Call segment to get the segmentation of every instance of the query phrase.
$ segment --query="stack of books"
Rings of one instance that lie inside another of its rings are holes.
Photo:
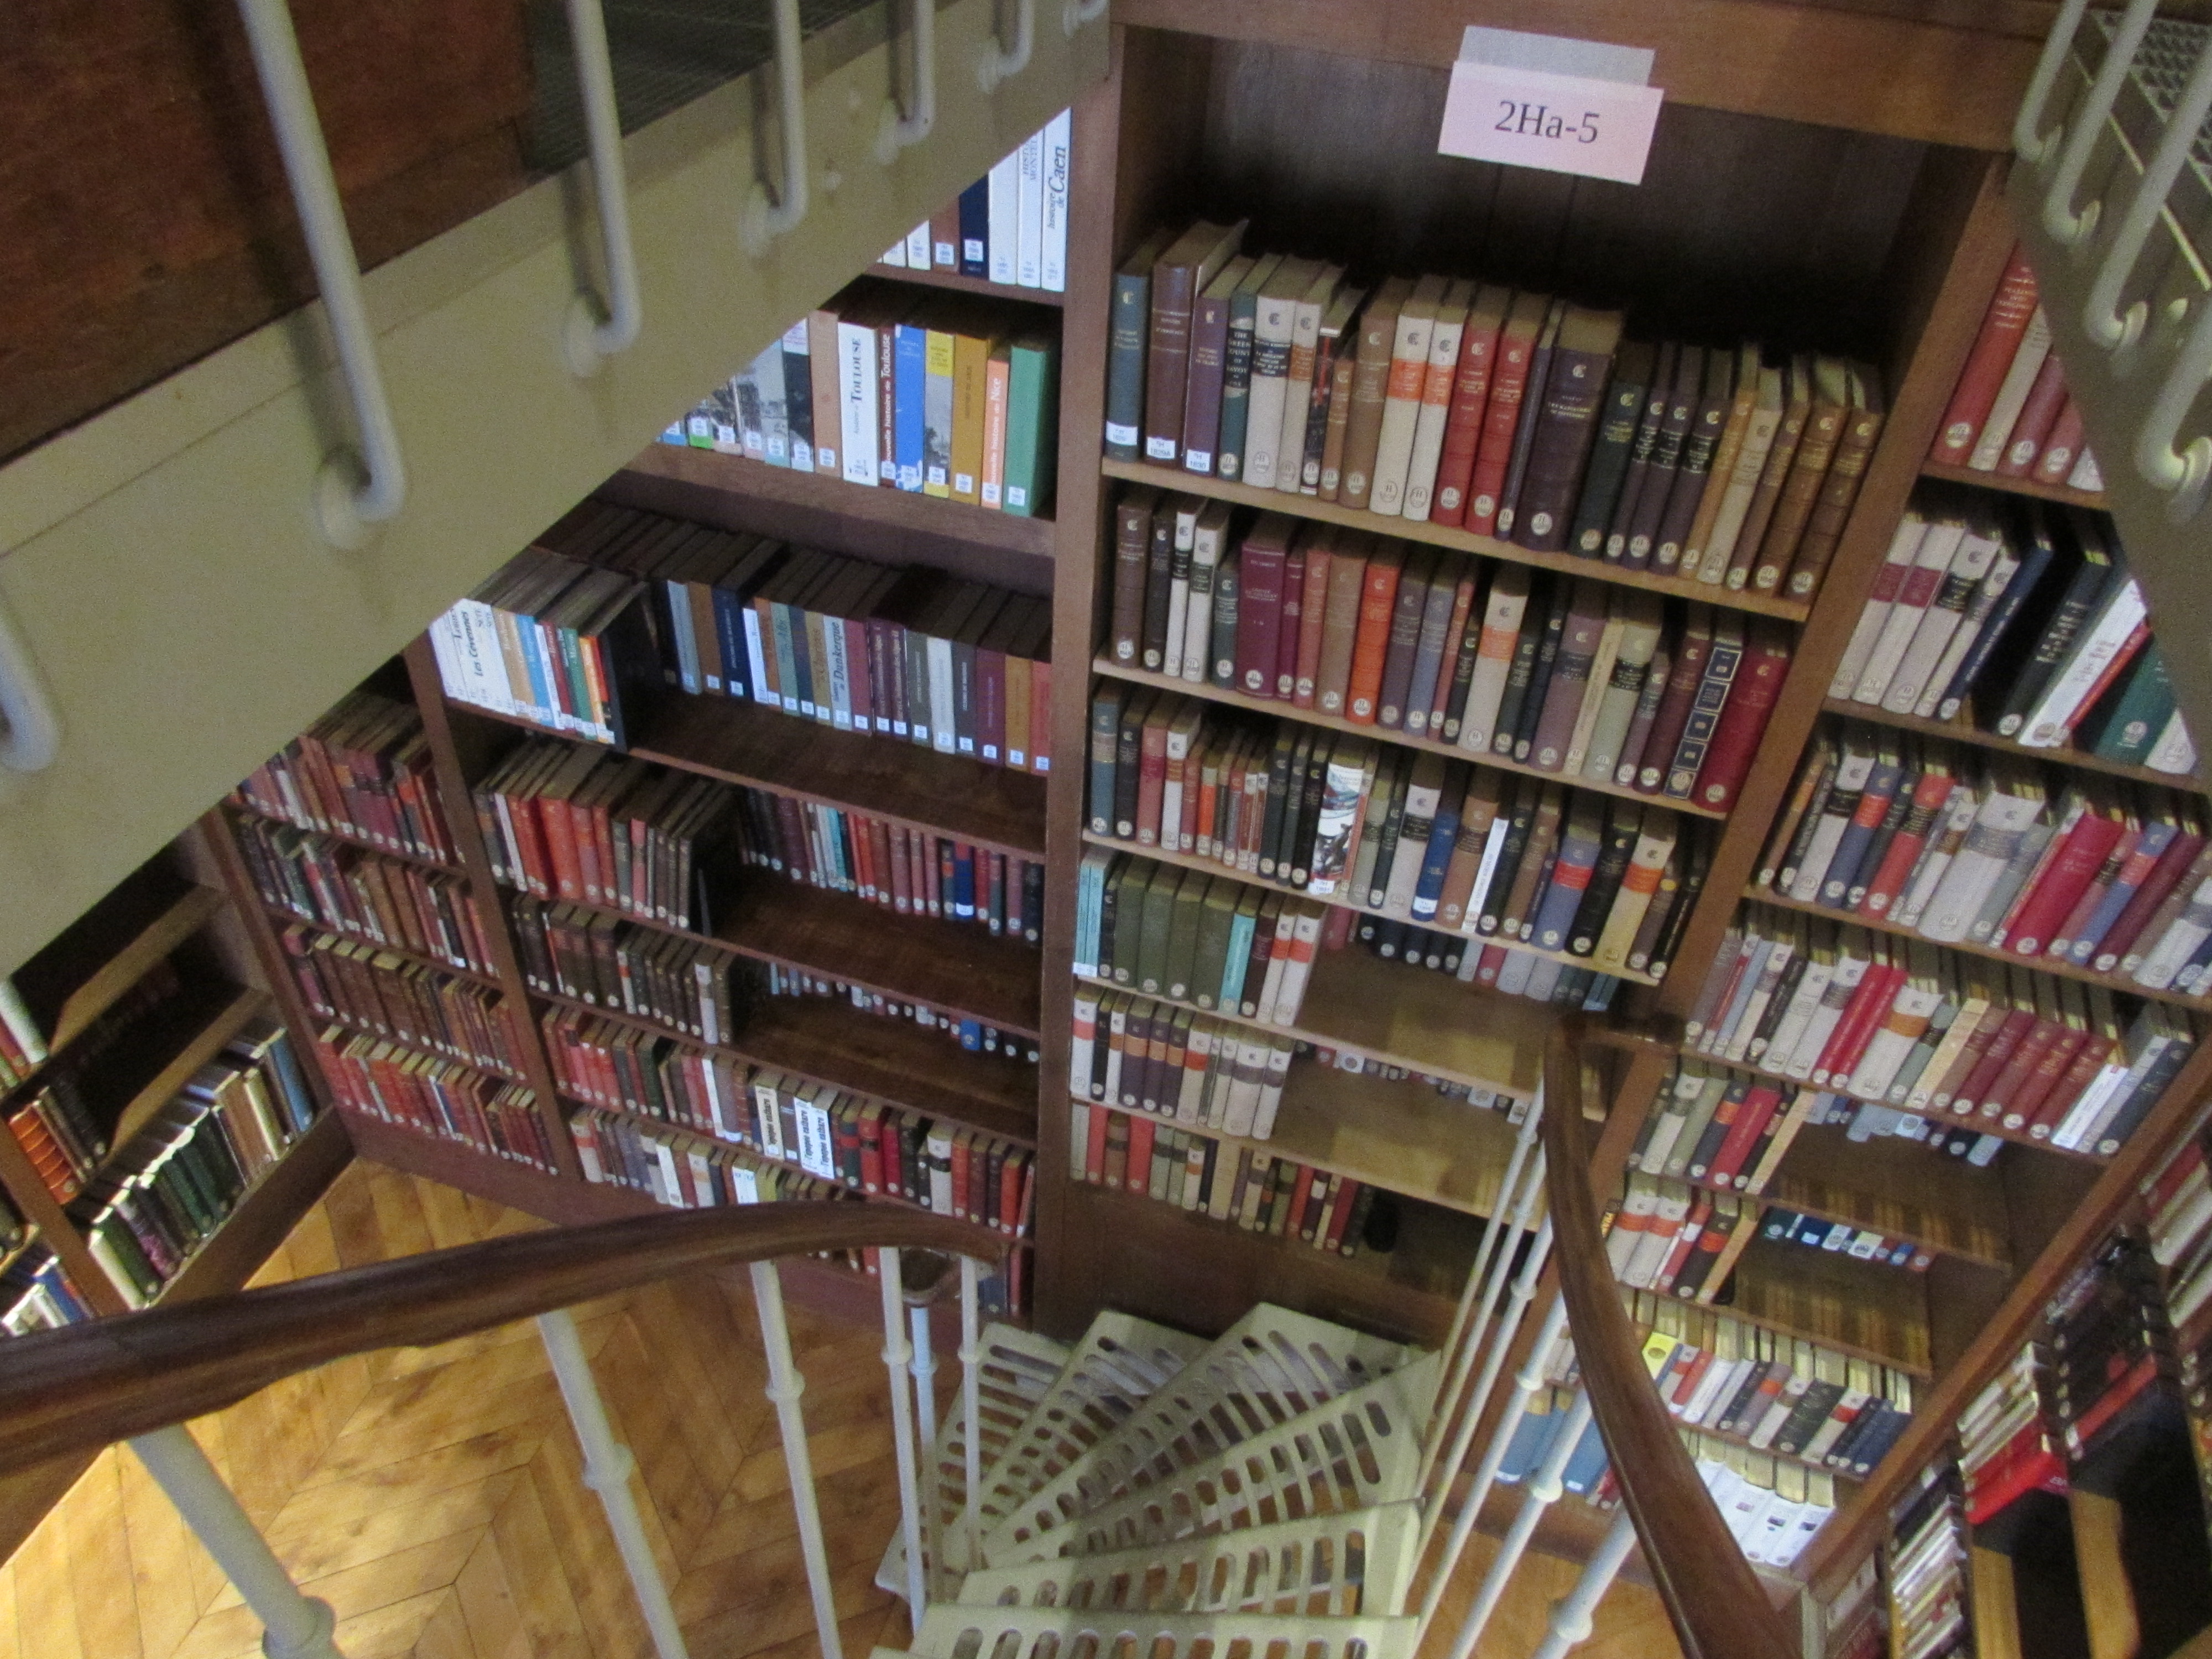
[[[242,781],[233,795],[235,803],[251,811],[307,830],[338,834],[411,857],[451,865],[459,861],[444,821],[420,714],[412,705],[357,690],[343,698],[313,726]]]
[[[923,915],[983,925],[994,935],[1041,940],[1045,868],[1042,861],[983,848],[874,816],[765,790],[738,790],[738,847],[740,862],[825,890],[846,893],[904,915]]]
[[[479,983],[460,981],[368,944],[292,924],[279,935],[298,988],[310,1008],[325,1018],[515,1079],[524,1073],[526,1038],[518,1024],[527,1018],[498,990]]]
[[[1832,555],[1885,415],[1881,382],[1870,367],[1810,352],[1769,357],[1756,343],[1731,348],[1625,339],[1622,313],[1468,278],[1392,276],[1364,289],[1325,261],[1243,252],[1243,222],[1159,230],[1142,244],[1114,278],[1105,453],[1417,520],[1729,588],[1810,599]]]
[[[471,793],[496,880],[530,895],[611,908],[675,927],[711,931],[708,862],[728,833],[738,793],[730,785],[551,740],[531,740],[513,750]]]
[[[234,821],[234,841],[263,902],[306,922],[485,975],[496,972],[481,914],[465,877],[387,859],[296,826],[240,816]]]
[[[0,1275],[0,1328],[13,1335],[94,1319],[94,1311],[70,1281],[62,1263],[48,1244],[34,1239],[21,1249]]]
[[[430,628],[446,695],[455,700],[575,737],[623,745],[626,715],[654,685],[734,698],[821,723],[1040,774],[1049,769],[1049,602],[958,579],[927,567],[893,567],[587,501]]]
[[[435,1139],[450,1141],[553,1174],[557,1167],[535,1098],[528,1089],[456,1061],[410,1052],[386,1039],[333,1027],[319,1033],[314,1042],[319,1069],[340,1105],[349,1111]]]
[[[1114,663],[1445,744],[1568,778],[1613,784],[1723,811],[1734,802],[1788,668],[1793,641],[1780,624],[1594,580],[1574,580],[1267,512],[1237,533],[1228,505],[1140,489],[1126,491],[1115,506],[1116,549],[1108,652]]]
[[[2041,1402],[2035,1349],[2025,1346],[2007,1370],[1991,1381],[1969,1406],[1960,1419],[1960,1466],[1965,1483],[1968,1520],[1977,1528],[1985,1527],[2027,1492],[2039,1490],[2063,1497],[2069,1491],[2064,1450],[2046,1425]]]
[[[1002,285],[1059,293],[1065,292],[1068,221],[1068,186],[1072,171],[1072,114],[1064,110],[957,198],[885,252],[880,263],[896,268],[956,273]]]
[[[1929,495],[1903,519],[1830,686],[1830,696],[1922,719],[1960,720],[2029,749],[2080,751],[2105,760],[2185,775],[2197,758],[2148,623],[2145,599],[2104,515],[2028,502],[2014,509],[1957,493]]]
[[[808,974],[777,963],[761,963],[751,988],[767,998],[820,998],[842,1001],[856,1012],[872,1017],[908,1020],[927,1030],[939,1030],[968,1051],[1020,1060],[1031,1066],[1039,1063],[1040,1051],[1036,1040],[1003,1030],[974,1018],[846,981]]]
[[[1936,461],[1992,474],[2094,493],[2103,487],[2100,472],[2083,439],[2083,419],[2067,389],[2047,317],[2040,306],[2036,276],[2023,249],[2015,247],[1946,409],[1930,456]]]
[[[1808,1469],[1787,1460],[1769,1457],[1708,1435],[1685,1436],[1698,1471],[1747,1559],[1758,1565],[1786,1571],[1824,1528],[1838,1504],[1833,1476]]]
[[[898,489],[1024,517],[1048,517],[1056,468],[1059,353],[1054,319],[968,295],[920,294],[904,285],[863,277],[791,326],[750,365],[662,434],[665,444],[710,449],[864,486]]]
[[[1975,1654],[1966,1571],[1967,1554],[1966,1504],[1958,1467],[1947,1461],[1923,1471],[1916,1487],[1893,1508],[1888,1555],[1893,1656],[1898,1659],[1947,1659]]]
[[[2179,1378],[2165,1297],[2152,1255],[2139,1238],[2123,1232],[2113,1237],[2056,1295],[2048,1308],[2039,1347],[2041,1395],[2049,1427],[2076,1474],[2100,1466],[2108,1468],[2126,1463],[2143,1443],[2160,1434],[2178,1414]],[[2093,1474],[2086,1484],[2102,1485]]]
[[[2150,1108],[2195,1046],[2196,1030],[2182,1012],[2149,1000],[2130,1006],[2106,989],[1956,956],[1857,928],[1747,905],[1729,930],[1685,1026],[1692,1050],[1881,1109],[2109,1157]]]
[[[534,989],[651,1022],[696,1040],[715,1045],[734,1040],[747,1002],[749,981],[735,952],[704,939],[685,937],[623,921],[613,914],[525,896],[514,900],[510,914],[526,981]]]
[[[127,1306],[148,1306],[228,1217],[247,1189],[278,1161],[313,1121],[316,1107],[283,1026],[260,1018],[250,1023],[119,1151],[70,1206],[70,1214],[82,1227],[88,1246]]]
[[[1362,1249],[1387,1251],[1383,1238],[1395,1239],[1395,1197],[1368,1184],[1257,1150],[1154,1121],[1152,1118],[1077,1101],[1071,1104],[1070,1178],[1143,1196],[1268,1237],[1295,1238],[1317,1250],[1353,1256]]]

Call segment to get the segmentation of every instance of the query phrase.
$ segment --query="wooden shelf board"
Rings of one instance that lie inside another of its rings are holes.
[[[389,847],[333,828],[301,830],[375,856],[440,874],[458,875],[464,873],[459,866]],[[300,829],[290,820],[262,814],[233,798],[222,804],[222,810],[232,819],[246,819],[283,828]]]
[[[826,512],[899,530],[917,530],[1013,552],[1048,558],[1052,554],[1055,527],[1053,520],[1018,515],[897,489],[851,484],[836,476],[801,472],[710,450],[656,442],[629,462],[628,472]]]
[[[270,1167],[241,1194],[232,1212],[162,1287],[154,1301],[163,1305],[234,1291],[245,1285],[351,1157],[350,1140],[336,1109],[325,1109]]]
[[[1686,802],[1650,795],[1608,781],[1597,782],[1542,769],[1487,754],[1468,750],[1453,744],[1352,721],[1279,701],[1258,698],[1209,683],[1197,684],[1115,662],[1109,655],[1093,659],[1092,667],[1097,673],[1126,682],[1167,690],[1264,715],[1271,715],[1320,728],[1368,738],[1413,750],[1433,753],[1480,767],[1637,803],[1662,807],[1687,817],[1724,822],[1728,814]]]
[[[1964,465],[1929,460],[1923,461],[1919,471],[1923,477],[1966,484],[2025,497],[2100,510],[2105,508],[2106,498],[2101,492],[2080,490],[2063,484],[2053,485],[2027,477],[2006,477]]]
[[[1936,945],[1941,949],[2048,975],[2103,987],[2116,994],[2204,1012],[2212,1012],[2212,998],[2151,990],[2120,975],[2057,963],[2044,957],[2025,957],[1969,942],[1929,940],[1917,933],[1887,922],[1795,900],[1753,885],[1746,886],[1744,900],[1850,925],[1856,925],[1893,937]]]
[[[2202,793],[2197,775],[2163,773],[2144,767],[2109,761],[2073,748],[2033,749],[1976,727],[1963,720],[1946,721],[1887,712],[1877,706],[1831,697],[1821,705],[1826,713],[1955,742],[2025,759],[2096,772],[2148,785],[2189,793]]]
[[[283,926],[295,925],[313,929],[395,956],[410,963],[459,979],[472,981],[497,991],[505,988],[496,975],[488,970],[456,965],[441,958],[416,952],[401,945],[384,943],[310,917],[300,915],[289,908],[262,899],[259,903],[275,922]]]
[[[932,267],[926,270],[873,262],[866,268],[865,275],[907,284],[1054,307],[1063,307],[1066,300],[1064,293],[1001,283]]]
[[[100,1167],[106,1169],[128,1149],[131,1142],[175,1097],[201,1067],[211,1061],[251,1019],[268,1008],[268,996],[256,988],[239,991],[124,1105],[110,1137],[110,1151]]]
[[[1350,508],[1304,495],[1256,488],[1166,467],[1104,459],[1101,471],[1109,478],[1211,498],[1318,522],[1334,524],[1560,574],[1669,595],[1745,612],[1802,623],[1811,612],[1808,604],[1638,571],[1565,553],[1540,552],[1459,529]]]
[[[1280,1026],[1216,1012],[1214,1017],[1273,1036],[1296,1038],[1422,1073],[1522,1097],[1532,1094],[1536,1085],[1543,1037],[1553,1017],[1549,1005],[1494,995],[1476,997],[1451,976],[1393,963],[1351,948],[1318,956],[1297,1024]],[[1156,995],[1152,1000],[1205,1013],[1190,1002]],[[1125,988],[1078,975],[1103,990]],[[1405,985],[1384,983],[1378,975],[1402,975]]]
[[[1904,1273],[1798,1244],[1762,1238],[1752,1242],[1731,1276],[1734,1299],[1719,1309],[1748,1322],[1813,1342],[1847,1356],[1867,1359],[1924,1378],[1933,1375],[1926,1275]]]
[[[821,802],[889,819],[915,830],[1033,859],[1044,856],[1047,776],[936,751],[888,735],[863,736],[732,698],[669,693],[647,712],[633,735],[629,751],[645,760],[804,800]]]
[[[1133,1109],[1097,1101],[1085,1103],[1152,1120],[1160,1129],[1182,1128],[1198,1136],[1296,1161],[1462,1213],[1488,1218],[1498,1206],[1500,1183],[1519,1131],[1506,1121],[1506,1113],[1445,1098],[1413,1079],[1395,1081],[1346,1073],[1304,1058],[1292,1061],[1272,1138],[1263,1140],[1238,1137]]]
[[[141,929],[123,948],[109,958],[64,1000],[47,1041],[51,1055],[58,1055],[144,976],[146,973],[222,908],[224,896],[212,889],[192,885]]]
[[[1254,875],[1248,875],[1193,854],[1167,852],[1085,830],[1081,838],[1086,844],[1207,874],[1225,876],[1246,884],[1307,899],[1365,916],[1388,920],[1381,911],[1354,902],[1341,895],[1322,895],[1291,888]],[[1494,945],[1573,968],[1595,969],[1591,959],[1480,934],[1456,933],[1426,924],[1409,921],[1407,925],[1455,938],[1475,951]],[[1655,986],[1661,982],[1647,974],[1625,971],[1613,976],[1631,982]],[[1470,982],[1475,991],[1487,990],[1477,982]]]
[[[1887,1136],[1851,1143],[1840,1128],[1807,1127],[1792,1144],[1775,1179],[1756,1201],[1911,1240],[1930,1249],[1998,1270],[2010,1270],[2009,1224],[2003,1179],[1994,1166],[1978,1168]]]
[[[763,998],[755,1006],[737,1044],[708,1044],[648,1020],[534,989],[531,994],[542,1003],[599,1017],[693,1048],[726,1054],[732,1058],[971,1127],[1029,1146],[1036,1145],[1036,1069],[1022,1060],[969,1052],[949,1037],[907,1020],[860,1014],[829,998]]]

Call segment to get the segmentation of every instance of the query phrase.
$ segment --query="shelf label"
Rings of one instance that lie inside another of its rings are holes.
[[[1438,145],[1442,154],[1633,184],[1641,183],[1664,91],[1647,84],[1654,55],[1651,50],[1469,26],[1453,72]]]

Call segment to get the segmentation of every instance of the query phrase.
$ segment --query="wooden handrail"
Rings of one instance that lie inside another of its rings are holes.
[[[1792,1659],[1797,1650],[1706,1489],[1654,1386],[1608,1262],[1588,1179],[1591,1154],[1583,1116],[1579,1020],[1565,1020],[1555,1028],[1547,1045],[1544,1068],[1546,1105],[1541,1121],[1557,1270],[1581,1376],[1655,1587],[1662,1598],[1683,1652],[1692,1659]]]
[[[0,1470],[81,1453],[230,1406],[285,1376],[341,1358],[387,1347],[429,1346],[697,1269],[830,1250],[869,1247],[927,1249],[989,1259],[1003,1255],[1010,1242],[964,1222],[882,1206],[815,1200],[663,1214],[521,1234],[224,1296],[10,1338],[0,1351]]]

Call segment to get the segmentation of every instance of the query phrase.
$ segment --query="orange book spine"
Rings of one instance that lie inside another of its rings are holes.
[[[1371,724],[1375,721],[1402,560],[1398,556],[1379,555],[1369,562],[1362,592],[1360,615],[1348,680],[1344,717],[1355,723]]]

